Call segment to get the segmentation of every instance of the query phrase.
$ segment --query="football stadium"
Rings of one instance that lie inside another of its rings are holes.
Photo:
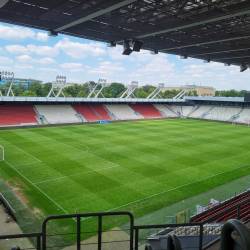
[[[120,86],[122,91],[114,98],[106,94],[109,85],[106,79],[100,79],[95,83],[86,83],[86,97],[67,96],[66,90],[68,82],[67,76],[57,75],[44,96],[15,95],[18,73],[0,69],[0,79],[4,84],[0,94],[0,249],[23,250],[29,249],[44,250],[56,249],[75,250],[133,250],[152,250],[217,249],[250,250],[250,93],[245,93],[243,97],[198,96],[194,93],[198,86],[194,84],[182,86],[171,98],[163,95],[164,83],[153,86],[145,98],[138,95],[139,82],[134,80],[128,86]],[[207,0],[203,1],[149,0],[89,1],[53,0],[49,1],[29,0],[0,0],[0,21],[6,23],[48,31],[49,36],[56,37],[58,33],[107,43],[109,48],[122,44],[124,57],[144,49],[157,56],[158,52],[177,55],[184,59],[190,57],[202,60],[206,63],[213,62],[237,66],[242,74],[250,67],[249,40],[250,1]],[[35,79],[25,79],[27,85]]]

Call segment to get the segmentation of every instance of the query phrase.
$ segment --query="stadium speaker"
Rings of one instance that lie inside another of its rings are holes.
[[[130,47],[129,42],[125,41],[124,40],[123,47],[123,53],[121,54],[126,55],[130,55],[133,51]]]
[[[112,47],[116,47],[116,43],[112,41],[111,41],[107,43],[107,47],[114,48]]]
[[[132,40],[131,42],[131,46],[133,49],[133,51],[138,52],[139,52],[141,48],[143,43],[140,41],[136,40]]]
[[[244,101],[246,102],[250,102],[250,93],[246,93],[244,96]]]
[[[246,65],[242,63],[240,66],[240,72],[244,72],[247,68],[247,66]]]

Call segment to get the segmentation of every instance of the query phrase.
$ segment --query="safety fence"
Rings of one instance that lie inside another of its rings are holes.
[[[196,235],[197,242],[191,248],[193,249],[202,250],[209,242],[204,235],[204,227],[218,218],[231,211],[237,208],[237,219],[240,220],[240,207],[250,201],[250,198],[231,207],[224,211],[214,215],[214,216],[201,222],[194,223],[170,224],[148,225],[134,225],[134,216],[129,212],[124,211],[120,212],[87,213],[85,214],[73,214],[50,216],[43,221],[42,228],[42,232],[25,234],[5,235],[0,235],[0,246],[2,240],[19,239],[26,240],[30,238],[36,238],[35,244],[31,247],[22,247],[21,250],[28,249],[46,250],[49,249],[62,249],[70,246],[77,250],[84,249],[92,249],[103,250],[105,244],[112,244],[115,246],[108,249],[123,249],[117,245],[123,244],[124,249],[133,249],[138,250],[141,244],[149,242],[151,236],[146,239],[140,239],[140,231],[156,228],[161,229],[172,228],[194,227],[198,228]],[[114,216],[129,216],[130,226],[127,230],[127,239],[122,239],[112,240],[104,235],[107,233],[115,234],[114,230],[105,230],[109,219]],[[66,228],[69,223],[65,223],[68,219],[73,220],[74,227],[70,233],[61,233],[53,230],[53,224],[49,224],[55,221],[60,224],[60,228]],[[88,232],[84,231],[83,223],[86,220],[93,218],[97,223],[97,230]],[[96,242],[83,241],[82,233],[90,233],[90,235],[96,235]],[[62,244],[62,241],[50,241],[50,237],[56,238],[66,237],[67,240],[71,239],[68,244]],[[157,237],[164,236],[164,234],[159,234],[158,232]],[[191,246],[185,247],[181,249],[189,248]],[[186,235],[183,237],[192,237],[187,235]],[[214,238],[218,238],[217,234]],[[166,234],[166,237],[171,236]],[[124,246],[125,242],[127,246]]]

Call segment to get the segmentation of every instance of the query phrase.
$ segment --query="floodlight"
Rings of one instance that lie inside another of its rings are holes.
[[[0,8],[4,7],[9,1],[10,0],[0,0]]]
[[[123,47],[123,53],[121,54],[126,55],[130,55],[133,51],[130,47],[129,42],[125,41],[124,40]]]
[[[151,56],[152,55],[154,55],[158,54],[158,50],[154,50],[150,51]]]
[[[187,55],[182,55],[181,54],[180,59],[187,59],[188,58]]]
[[[210,60],[208,59],[203,60],[204,63],[210,63]]]
[[[247,68],[247,66],[246,65],[242,63],[240,66],[240,72],[244,72]]]
[[[48,36],[55,37],[59,36],[58,35],[58,33],[52,30],[48,31]]]
[[[116,43],[111,41],[107,43],[107,47],[114,48],[112,47],[116,47]]]
[[[141,41],[135,40],[132,39],[130,42],[130,46],[132,47],[133,51],[138,52],[139,52],[141,48],[143,43]]]
[[[224,63],[224,66],[230,66],[230,63]]]

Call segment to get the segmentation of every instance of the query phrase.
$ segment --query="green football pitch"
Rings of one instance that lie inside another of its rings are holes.
[[[103,124],[8,130],[0,130],[0,145],[4,146],[5,160],[0,162],[0,177],[13,186],[19,185],[23,194],[29,202],[30,209],[39,208],[45,216],[56,214],[75,213],[76,208],[78,213],[127,210],[131,212],[138,217],[178,201],[205,191],[250,173],[250,128],[242,126],[186,119],[172,119],[168,120],[156,120]]]

